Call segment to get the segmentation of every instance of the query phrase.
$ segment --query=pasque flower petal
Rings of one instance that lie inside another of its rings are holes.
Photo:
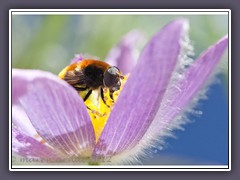
[[[106,62],[113,66],[115,66],[119,68],[123,74],[125,74],[130,73],[135,66],[137,62],[137,58],[135,55],[136,51],[137,53],[136,46],[137,42],[142,39],[142,34],[140,31],[134,30],[124,36],[120,42],[115,47],[111,49],[106,59]]]
[[[82,54],[76,54],[75,56],[71,61],[72,64],[83,60],[84,59],[84,55]]]
[[[33,71],[34,70],[29,70],[13,69],[12,72],[12,100],[13,104],[17,104],[19,99],[19,97],[23,96],[24,94],[28,92],[28,84],[29,84],[36,78],[40,77],[49,78],[47,77],[51,78],[54,77],[49,73],[47,73],[47,72],[43,74],[42,71],[37,70]],[[31,73],[34,72],[33,74]]]
[[[180,116],[186,108],[197,94],[204,86],[208,79],[211,75],[219,62],[224,52],[228,45],[228,37],[224,37],[215,44],[205,51],[186,71],[183,76],[184,78],[175,83],[169,90],[166,97],[163,100],[161,107],[158,112],[155,119],[149,129],[145,136],[157,137],[162,131],[174,125],[174,121],[179,114]]]
[[[143,136],[147,130],[155,116],[159,108],[173,70],[177,61],[180,49],[180,44],[179,42],[185,30],[187,24],[185,20],[176,20],[167,25],[158,33],[154,36],[146,46],[140,56],[138,63],[128,79],[111,113],[94,151],[94,158],[111,156],[122,152],[126,150],[129,150],[136,145]]]
[[[93,148],[95,141],[95,137],[91,121],[86,109],[86,107],[83,101],[74,89],[64,81],[49,73],[41,71],[29,70],[16,70],[15,75],[17,75],[21,82],[26,82],[19,86],[28,90],[19,99],[22,106],[39,135],[50,145],[69,155],[79,155],[89,153]],[[25,78],[29,80],[27,81],[21,80]],[[31,78],[27,77],[31,75]]]
[[[29,119],[25,112],[20,105],[21,104],[17,104],[12,106],[12,121],[13,125],[14,125],[23,132],[27,135],[33,137],[34,139],[34,137],[37,133],[35,129],[32,125],[32,124]]]
[[[16,127],[14,125],[12,128],[12,147],[13,153],[27,158],[37,158],[44,159],[49,161],[53,161],[61,157],[61,154],[58,154],[58,152],[45,144],[40,142],[33,138],[27,135]]]

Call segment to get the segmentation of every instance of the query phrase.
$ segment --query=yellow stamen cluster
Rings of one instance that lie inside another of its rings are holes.
[[[85,101],[85,103],[88,108],[88,112],[90,116],[93,126],[95,132],[96,142],[98,141],[99,137],[100,136],[105,125],[112,109],[113,109],[114,103],[116,102],[119,95],[126,81],[127,77],[126,75],[123,80],[122,78],[122,84],[120,90],[114,92],[113,95],[114,101],[110,98],[109,94],[109,90],[108,88],[104,88],[104,99],[106,103],[106,105],[103,101],[100,94],[100,90],[98,89],[93,91],[89,98]],[[79,93],[81,97],[85,97],[85,96],[87,92],[84,91],[80,92]]]

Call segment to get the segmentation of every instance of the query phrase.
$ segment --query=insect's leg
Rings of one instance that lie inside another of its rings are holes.
[[[88,92],[84,98],[84,103],[86,101],[91,94],[92,92],[92,90],[88,91]],[[87,109],[91,111],[93,111],[91,108],[86,105]],[[83,89],[83,91],[84,91],[84,90]]]
[[[100,88],[100,91],[102,92],[100,92],[102,100],[103,100],[104,104],[108,107],[110,106],[108,105],[107,104],[104,98],[104,92],[102,88]]]
[[[84,100],[84,102],[88,99],[92,92],[92,90],[89,90],[87,94],[85,96],[83,100]],[[103,116],[101,114],[96,112],[96,111],[91,109],[91,108],[86,105],[87,109],[89,110],[93,113],[98,115],[99,116]],[[78,91],[84,91],[88,89],[88,87],[84,88],[78,88]]]
[[[84,102],[88,99],[92,92],[92,90],[89,90],[85,97],[84,98]]]
[[[115,92],[110,90],[109,93],[110,98],[114,101],[113,94]]]
[[[91,111],[93,110],[87,106],[86,106],[88,110],[92,110]]]

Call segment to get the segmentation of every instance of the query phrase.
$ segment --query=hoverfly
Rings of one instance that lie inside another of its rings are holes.
[[[109,95],[110,97],[114,102],[113,93],[121,88],[121,81],[124,77],[121,72],[118,68],[114,66],[110,66],[109,64],[99,60],[86,59],[81,61],[71,64],[65,68],[59,73],[59,77],[67,82],[79,92],[83,91],[87,91],[86,95],[83,98],[84,102],[88,99],[91,94],[93,90],[99,90],[100,92],[101,98],[106,105],[108,106],[104,98],[104,88],[108,88],[109,90]]]

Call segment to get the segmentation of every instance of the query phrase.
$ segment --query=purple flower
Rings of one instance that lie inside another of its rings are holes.
[[[76,91],[68,84],[51,73],[35,70],[25,70],[13,69],[12,80],[12,99],[13,105],[12,124],[12,147],[14,153],[24,157],[34,157],[40,159],[51,159],[52,162],[57,162],[57,160],[72,157],[81,157],[83,164],[92,162],[112,164],[134,160],[139,155],[144,154],[144,150],[158,141],[172,129],[178,127],[183,122],[178,120],[188,109],[193,100],[204,87],[207,81],[212,74],[228,44],[228,36],[224,37],[199,56],[198,60],[192,61],[188,56],[191,51],[191,46],[189,46],[187,37],[188,23],[184,20],[176,20],[168,24],[149,41],[141,53],[136,63],[134,64],[133,47],[136,42],[135,34],[127,35],[111,52],[108,58],[108,62],[119,65],[125,74],[131,72],[108,118],[100,137],[96,139],[92,122],[85,105],[82,99]],[[79,61],[84,57],[81,55],[76,57],[73,61]],[[128,36],[133,37],[127,44]]]

